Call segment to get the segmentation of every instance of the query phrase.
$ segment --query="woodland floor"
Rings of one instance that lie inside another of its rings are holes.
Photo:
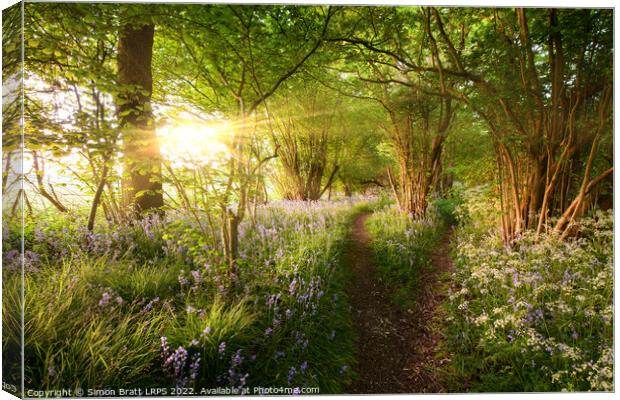
[[[390,299],[390,289],[383,284],[377,273],[368,235],[364,224],[370,214],[361,214],[354,220],[347,256],[347,261],[353,275],[350,296],[356,340],[358,363],[356,367],[357,377],[347,392],[371,394],[380,393],[435,393],[446,392],[439,373],[443,364],[449,361],[445,352],[445,338],[442,327],[445,322],[442,312],[441,305],[447,295],[452,264],[449,249],[450,232],[446,234],[433,254],[431,268],[421,272],[421,284],[416,297],[415,306],[406,309],[393,303]]]

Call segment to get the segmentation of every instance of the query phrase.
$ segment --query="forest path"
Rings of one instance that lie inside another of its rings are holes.
[[[378,275],[370,244],[370,238],[365,228],[365,222],[371,214],[365,213],[357,216],[353,224],[346,260],[353,275],[353,280],[350,291],[353,325],[356,332],[357,366],[357,380],[348,388],[347,393],[371,394],[380,393],[437,393],[446,391],[438,377],[439,367],[450,359],[440,357],[445,341],[441,324],[445,321],[440,306],[447,294],[452,266],[449,248],[450,232],[445,235],[432,257],[432,268],[422,272],[421,283],[415,307],[406,310],[390,301],[390,289],[384,285]]]

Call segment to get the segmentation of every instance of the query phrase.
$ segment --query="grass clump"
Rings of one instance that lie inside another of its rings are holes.
[[[24,282],[25,301],[24,308],[24,343],[25,387],[40,389],[75,388],[102,388],[113,387],[121,382],[129,385],[155,383],[146,381],[144,377],[154,377],[159,355],[155,343],[168,319],[167,313],[163,310],[142,311],[139,303],[123,298],[112,290],[90,282],[89,278],[104,260],[94,260],[75,257],[62,261],[60,266],[44,266],[36,273],[26,274]],[[12,275],[11,280],[20,279]]]

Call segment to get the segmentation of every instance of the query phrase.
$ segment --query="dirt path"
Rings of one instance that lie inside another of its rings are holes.
[[[350,291],[350,300],[352,308],[354,328],[357,332],[356,345],[358,353],[357,380],[348,389],[348,393],[429,393],[446,392],[437,377],[437,368],[447,360],[439,356],[438,348],[441,348],[444,338],[438,327],[443,319],[438,306],[446,296],[449,278],[447,272],[451,271],[452,265],[449,253],[449,234],[445,237],[433,256],[433,268],[423,273],[419,298],[414,309],[404,310],[391,302],[389,289],[383,285],[376,272],[372,251],[369,246],[370,239],[363,225],[370,214],[361,214],[354,221],[347,257],[348,264],[354,276]]]

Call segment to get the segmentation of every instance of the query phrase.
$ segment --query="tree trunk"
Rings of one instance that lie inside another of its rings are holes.
[[[121,28],[118,46],[118,82],[121,86],[117,110],[124,143],[125,169],[124,184],[125,190],[125,205],[138,217],[150,211],[159,210],[163,205],[163,199],[161,175],[161,155],[156,136],[151,108],[152,82],[152,50],[155,25],[147,24],[140,27],[128,25]]]
[[[317,199],[315,200],[319,200],[328,189],[331,194],[331,187],[333,183],[334,178],[339,170],[339,166],[337,164],[330,175],[326,184],[319,194]]]
[[[349,184],[345,183],[343,184],[344,190],[344,195],[347,197],[351,197],[352,195],[352,190]]]
[[[92,232],[95,222],[97,208],[98,208],[107,178],[108,170],[109,169],[106,158],[102,169],[100,181],[97,187],[92,203],[87,225],[87,229]]]

